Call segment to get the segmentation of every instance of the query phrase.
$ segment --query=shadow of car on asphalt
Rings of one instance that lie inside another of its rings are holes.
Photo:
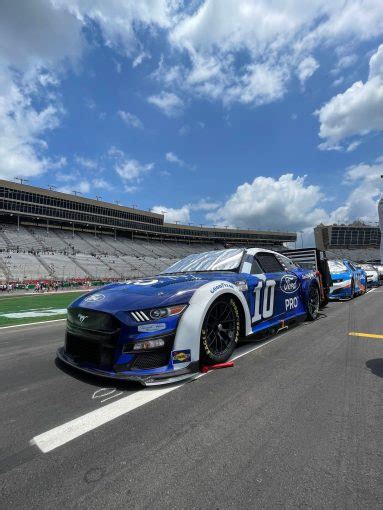
[[[122,381],[111,379],[106,378],[80,371],[80,370],[70,366],[61,361],[57,356],[55,362],[56,367],[70,376],[76,379],[85,383],[93,386],[97,386],[101,388],[113,388],[120,391],[135,391],[145,388],[139,382],[131,381]]]
[[[372,359],[367,361],[366,364],[367,368],[375,375],[381,377],[383,377],[383,358],[378,358],[376,359]]]

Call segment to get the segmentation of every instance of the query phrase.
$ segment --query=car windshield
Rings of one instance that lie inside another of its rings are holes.
[[[328,261],[329,268],[331,273],[335,273],[340,272],[347,271],[347,268],[343,262],[339,260],[332,260]]]
[[[365,270],[370,270],[374,271],[376,269],[370,264],[360,264],[360,267]]]
[[[242,249],[228,249],[224,250],[212,251],[190,255],[174,264],[162,272],[161,274],[207,271],[234,271],[238,270],[241,263],[242,257],[244,250]]]

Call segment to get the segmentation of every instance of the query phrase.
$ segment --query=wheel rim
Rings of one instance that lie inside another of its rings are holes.
[[[308,303],[308,308],[310,313],[313,317],[317,315],[319,310],[319,295],[318,290],[314,287],[313,286],[310,290],[309,298]]]
[[[229,302],[218,302],[211,308],[207,317],[206,318],[206,342],[209,349],[213,355],[221,355],[230,348],[231,343],[235,337],[236,323],[236,318],[233,310]]]

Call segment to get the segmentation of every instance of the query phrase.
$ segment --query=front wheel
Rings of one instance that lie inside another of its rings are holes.
[[[203,324],[201,334],[200,361],[205,364],[210,365],[227,361],[233,352],[238,341],[240,329],[240,316],[238,306],[234,299],[230,298],[220,298],[213,302],[206,314]]]
[[[318,317],[319,313],[320,297],[318,288],[316,285],[312,285],[309,290],[307,301],[307,320],[312,321],[316,320]]]

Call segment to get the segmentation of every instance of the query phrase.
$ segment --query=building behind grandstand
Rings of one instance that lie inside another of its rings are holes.
[[[380,254],[381,232],[378,224],[367,224],[361,221],[356,221],[348,225],[343,224],[323,225],[318,225],[314,230],[316,247],[321,250],[325,250],[329,258],[345,258],[356,261],[376,261],[380,260]]]
[[[166,223],[163,215],[133,208],[37,187],[0,180],[0,281],[15,282],[50,280],[114,280],[149,276],[158,273],[179,259],[191,253],[200,252],[232,246],[259,246],[281,251],[286,243],[296,242],[296,233],[185,225]]]

